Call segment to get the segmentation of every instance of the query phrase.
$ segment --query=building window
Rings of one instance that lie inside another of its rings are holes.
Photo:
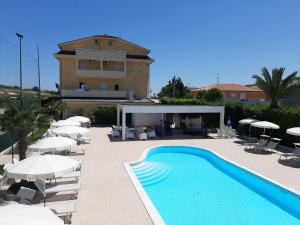
[[[129,72],[134,72],[134,70],[133,66],[129,66],[128,69]]]
[[[122,46],[117,46],[116,49],[118,51],[125,51],[125,48]]]
[[[116,92],[117,91],[119,90],[119,84],[115,84],[114,87]]]
[[[114,44],[115,43],[111,40],[109,40],[108,43],[109,46],[113,46]]]
[[[84,82],[79,82],[79,89],[83,89],[84,85]]]
[[[137,66],[136,69],[137,72],[143,72],[143,68],[141,66]]]
[[[230,95],[230,97],[234,97],[232,98],[237,97],[237,93],[235,92],[231,92]]]

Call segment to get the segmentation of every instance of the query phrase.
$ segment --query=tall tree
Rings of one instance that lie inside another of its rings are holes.
[[[17,137],[18,142],[19,156],[20,160],[26,159],[26,153],[28,145],[28,141],[27,138],[28,134],[36,128],[44,125],[48,123],[48,117],[40,113],[39,109],[33,104],[27,105],[22,106],[19,102],[10,101],[6,106],[6,110],[5,110],[4,114],[0,115],[0,128],[2,131],[9,132],[13,134]]]
[[[185,86],[180,77],[177,77],[176,79],[175,75],[168,83],[166,86],[162,87],[160,93],[159,91],[158,96],[159,98],[166,97],[183,98],[190,97],[190,92],[187,86]]]
[[[271,102],[270,108],[278,108],[278,101],[283,98],[287,96],[294,90],[299,88],[299,86],[296,81],[297,81],[297,71],[294,72],[290,74],[285,78],[283,78],[284,74],[285,68],[281,67],[282,68],[274,68],[271,75],[268,69],[264,67],[262,70],[261,76],[257,75],[253,75],[253,78],[256,79],[256,84],[259,88],[263,90],[270,100]]]

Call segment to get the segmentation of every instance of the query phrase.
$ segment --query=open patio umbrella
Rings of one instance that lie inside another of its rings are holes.
[[[251,122],[251,126],[260,128],[264,129],[263,134],[265,134],[265,129],[278,129],[280,128],[279,125],[266,121],[260,121],[252,123]]]
[[[245,124],[249,125],[249,139],[251,135],[251,124],[258,121],[258,120],[251,118],[245,118],[247,119],[243,119],[238,122],[241,124]]]
[[[8,178],[23,179],[23,180],[32,181],[39,179],[52,179],[59,176],[72,172],[77,169],[81,165],[78,161],[66,156],[52,155],[40,155],[36,156],[32,156],[25,159],[14,164],[10,164],[5,167],[5,173]]]
[[[292,135],[296,136],[300,136],[300,127],[293,127],[295,128],[290,128],[286,130],[286,133]]]
[[[71,117],[66,119],[66,120],[79,122],[80,123],[86,123],[90,122],[90,119],[86,117],[80,116],[75,116]]]
[[[62,220],[53,213],[50,208],[44,207],[40,207],[27,205],[17,204],[12,204],[0,207],[0,224],[3,225],[62,225],[64,224],[63,220]]]
[[[60,151],[69,150],[72,148],[77,146],[77,142],[71,138],[63,137],[57,136],[59,137],[48,137],[41,139],[35,143],[29,146],[28,150],[30,151],[45,152],[56,152]]]
[[[89,131],[89,129],[81,127],[75,126],[62,126],[64,127],[60,127],[52,129],[51,128],[52,133],[54,133],[56,135],[70,137],[81,136],[87,134]]]
[[[60,120],[58,121],[57,121],[53,123],[50,125],[51,129],[52,129],[65,126],[79,126],[81,125],[80,122],[69,120]]]

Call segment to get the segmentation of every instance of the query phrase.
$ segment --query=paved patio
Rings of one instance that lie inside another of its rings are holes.
[[[84,157],[84,163],[82,169],[82,177],[80,178],[81,188],[77,202],[77,211],[73,216],[73,225],[136,225],[153,224],[126,172],[123,166],[123,162],[129,162],[138,160],[144,150],[150,147],[160,145],[188,145],[197,146],[210,149],[230,160],[246,167],[294,190],[300,192],[300,168],[293,168],[279,164],[277,160],[279,156],[276,154],[266,154],[264,155],[245,152],[242,145],[228,139],[191,139],[169,140],[128,141],[123,142],[119,141],[115,141],[111,142],[108,136],[111,128],[91,128],[90,136],[93,141],[86,147],[88,148]]]

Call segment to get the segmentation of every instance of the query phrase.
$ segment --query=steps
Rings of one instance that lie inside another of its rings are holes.
[[[154,162],[142,162],[140,163],[135,165],[131,167],[142,185],[145,186],[149,186],[157,183],[162,181],[166,179],[170,176],[171,172],[171,168],[167,165],[162,163]]]

